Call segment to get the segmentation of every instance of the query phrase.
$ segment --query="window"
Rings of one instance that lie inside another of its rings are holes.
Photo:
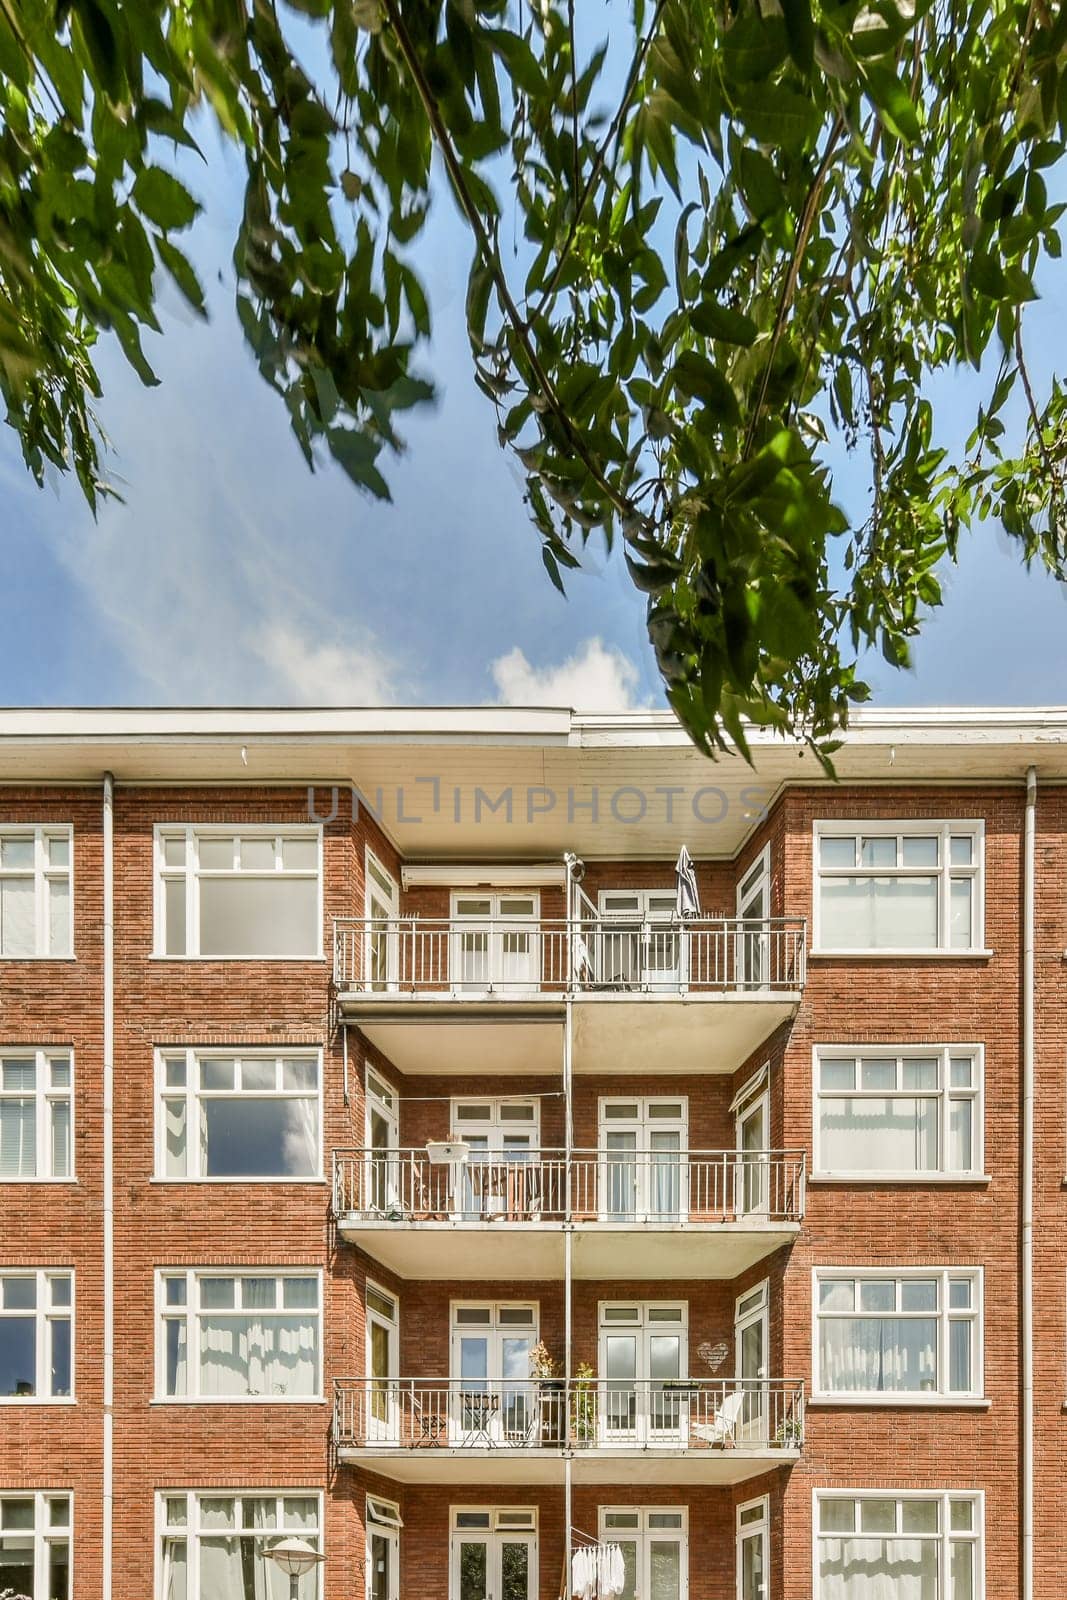
[[[399,914],[399,890],[396,882],[368,848],[365,858],[365,915],[368,926],[365,953],[366,966],[365,979],[367,987],[375,991],[386,991],[396,988],[399,948],[397,921]]]
[[[73,1272],[40,1269],[0,1271],[0,1402],[71,1399],[72,1395]]]
[[[369,1495],[366,1500],[366,1600],[399,1600],[400,1532],[403,1525],[399,1507],[395,1502]]]
[[[451,1376],[456,1399],[451,1420],[455,1442],[473,1441],[514,1444],[528,1442],[536,1425],[536,1385],[530,1382],[530,1357],[537,1338],[537,1305],[530,1303],[452,1303]]]
[[[677,924],[677,890],[673,888],[667,890],[603,890],[598,897],[600,918],[595,931],[597,981],[625,989],[649,987],[673,988],[683,981],[684,946],[682,933]]]
[[[69,825],[29,826],[4,825],[0,830],[0,956],[17,958],[68,957],[72,954],[72,906],[71,883],[72,830]]]
[[[161,1328],[159,1392],[163,1397],[196,1400],[230,1399],[279,1401],[316,1399],[321,1397],[321,1281],[318,1272],[265,1273],[185,1270],[158,1274]]]
[[[72,1063],[69,1051],[3,1051],[0,1055],[0,1181],[31,1180],[70,1180],[73,1175],[72,1110]]]
[[[9,1590],[27,1600],[69,1600],[71,1592],[71,1497],[68,1492],[44,1491],[0,1494],[0,1593]]]
[[[202,1053],[191,1049],[158,1053],[159,1114],[157,1124],[157,1175],[163,1178],[206,1180],[318,1178],[321,1173],[321,1058],[318,1051],[278,1055],[259,1052],[231,1056]]]
[[[817,1268],[814,1275],[817,1367],[814,1386],[816,1394],[870,1398],[978,1396],[982,1391],[981,1315],[982,1311],[982,1275],[980,1269],[928,1268],[900,1272],[869,1269],[853,1272],[835,1268]]]
[[[688,1172],[682,1156],[687,1144],[688,1099],[662,1100],[642,1097],[629,1100],[599,1100],[599,1134],[601,1155],[600,1212],[604,1220],[623,1218],[681,1220],[688,1212]]]
[[[983,825],[979,822],[879,822],[858,830],[854,823],[816,822],[815,946],[827,951],[969,951],[981,948],[983,921],[982,888]]]
[[[399,1318],[397,1300],[368,1279],[365,1290],[366,1316],[366,1370],[370,1379],[369,1437],[376,1442],[398,1442],[400,1432],[398,1381]]]
[[[602,1442],[634,1443],[669,1442],[679,1436],[683,1427],[683,1402],[676,1382],[688,1374],[688,1303],[599,1303],[599,1364],[601,1380],[600,1419]]]
[[[525,1508],[451,1508],[450,1600],[532,1600],[538,1593],[537,1511]]]
[[[222,827],[164,826],[157,828],[157,862],[156,951],[162,956],[313,958],[321,956],[321,836],[317,827]]]
[[[454,895],[451,902],[452,920],[450,975],[452,986],[460,991],[515,987],[523,990],[538,987],[541,976],[539,945],[539,895],[522,894]]]
[[[769,1498],[765,1496],[738,1506],[736,1516],[737,1568],[737,1600],[769,1600],[770,1538],[770,1521]]]
[[[599,1536],[603,1543],[618,1544],[623,1554],[625,1581],[620,1600],[642,1600],[650,1595],[656,1600],[685,1600],[688,1590],[688,1514],[684,1508],[608,1508],[601,1508]]]
[[[898,1495],[891,1491],[866,1491],[862,1494],[815,1492],[815,1600],[982,1600],[984,1585],[982,1550],[983,1497],[979,1493],[966,1494],[933,1492]]]
[[[983,1052],[978,1046],[933,1046],[902,1050],[892,1047],[867,1047],[862,1054],[848,1047],[817,1049],[815,1059],[815,1171],[864,1178],[874,1175],[918,1178],[930,1174],[980,1175],[983,1162]]]
[[[321,1537],[321,1500],[315,1491],[224,1492],[167,1492],[156,1497],[160,1541],[158,1600],[288,1600],[290,1580],[267,1554],[272,1546],[286,1537],[297,1537],[319,1550]],[[321,1566],[300,1577],[295,1591],[300,1600],[317,1600],[321,1593]]]

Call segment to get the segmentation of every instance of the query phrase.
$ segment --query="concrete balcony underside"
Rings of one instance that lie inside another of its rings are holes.
[[[731,1448],[694,1450],[661,1446],[642,1448],[594,1448],[570,1452],[574,1485],[737,1485],[779,1466],[791,1466],[800,1459],[801,1449],[738,1444]],[[561,1449],[441,1448],[429,1449],[343,1444],[336,1449],[339,1461],[402,1483],[435,1484],[563,1485],[567,1452]]]
[[[429,1279],[542,1281],[562,1278],[564,1269],[564,1227],[561,1223],[432,1221],[409,1223],[341,1216],[336,1220],[340,1236],[404,1279]],[[582,1281],[628,1276],[656,1282],[697,1278],[733,1279],[797,1238],[799,1223],[748,1219],[724,1223],[682,1222],[666,1225],[619,1222],[575,1223],[572,1228],[572,1275]]]
[[[575,1074],[632,1073],[638,1074],[732,1073],[782,1025],[796,1016],[801,992],[730,990],[682,994],[580,994],[573,999],[572,1057]],[[342,990],[336,998],[340,1014],[357,1025],[370,1044],[404,1072],[419,1075],[477,1074],[559,1074],[562,1068],[565,1007],[560,997],[475,999],[461,995],[387,995]]]

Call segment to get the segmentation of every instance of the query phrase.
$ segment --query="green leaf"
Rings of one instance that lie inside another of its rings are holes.
[[[374,463],[381,447],[379,441],[363,433],[348,429],[330,428],[326,436],[331,454],[353,482],[370,491],[378,500],[391,501],[391,495],[386,481]]]
[[[202,208],[192,197],[178,179],[158,166],[148,166],[141,169],[134,183],[132,192],[134,201],[146,217],[164,230],[181,229],[190,225]]]
[[[675,385],[683,394],[700,401],[710,416],[724,423],[736,426],[740,421],[740,412],[736,396],[728,381],[706,356],[699,352],[690,350],[682,353],[674,364],[673,377]]]
[[[813,142],[822,124],[822,111],[814,100],[780,84],[770,85],[750,85],[736,92],[733,97],[739,116],[757,142],[770,146],[778,146],[791,151],[800,151]]]
[[[749,84],[769,78],[786,59],[788,48],[786,30],[781,18],[773,15],[762,18],[754,7],[745,7],[723,35],[722,52],[725,75],[735,84]]]
[[[893,133],[907,143],[917,142],[921,137],[922,131],[917,109],[905,87],[889,68],[870,64],[865,70],[865,85],[870,98],[880,115],[882,122]]]
[[[157,236],[154,241],[159,256],[186,300],[194,310],[206,318],[206,312],[203,291],[194,268],[182,251],[165,237]]]
[[[790,55],[799,69],[806,74],[810,72],[814,63],[814,51],[815,33],[810,0],[781,0]]]
[[[706,299],[691,309],[689,316],[690,323],[696,331],[710,338],[734,345],[751,346],[759,333],[755,322],[743,312],[724,306],[710,299]]]

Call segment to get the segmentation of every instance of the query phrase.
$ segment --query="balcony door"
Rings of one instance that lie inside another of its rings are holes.
[[[398,1443],[400,1436],[399,1409],[399,1323],[398,1304],[395,1297],[368,1281],[366,1287],[366,1370],[369,1377],[368,1440],[380,1443]]]
[[[536,1511],[518,1508],[505,1510],[452,1510],[450,1578],[450,1600],[534,1600],[538,1592]]]
[[[687,1303],[625,1303],[603,1302],[600,1307],[600,1428],[599,1443],[642,1446],[658,1443],[678,1443],[684,1438],[686,1398],[677,1381],[688,1375]]]
[[[769,1280],[765,1280],[752,1290],[741,1296],[735,1301],[735,1371],[744,1393],[737,1435],[738,1440],[766,1440],[769,1428],[768,1360],[769,1342]]]
[[[469,1161],[456,1169],[455,1213],[464,1220],[497,1217],[521,1221],[540,1214],[541,1203],[536,1159],[539,1141],[539,1102],[535,1100],[489,1100],[479,1101],[453,1100],[451,1110],[451,1131],[471,1147]]]
[[[679,1222],[688,1215],[687,1169],[682,1157],[687,1147],[687,1099],[661,1100],[647,1096],[624,1100],[601,1099],[599,1121],[599,1214],[602,1221]]]
[[[770,978],[771,955],[766,924],[770,916],[770,851],[768,845],[759,855],[738,884],[736,899],[736,916],[741,926],[738,931],[736,980],[739,986],[756,989],[767,984]]]
[[[737,1527],[737,1600],[768,1600],[769,1589],[770,1543],[769,1499],[765,1496],[738,1506],[736,1515]]]
[[[670,992],[685,982],[685,938],[683,930],[676,920],[676,892],[660,890],[627,890],[623,891],[602,891],[599,897],[600,920],[596,937],[596,968],[598,981],[606,986],[623,990],[650,990]]]
[[[540,988],[539,915],[539,896],[527,894],[495,894],[473,895],[457,894],[452,896],[451,917],[450,981],[454,992],[471,995],[499,992],[529,993]]]
[[[374,1496],[368,1496],[366,1504],[366,1600],[399,1600],[400,1531],[402,1523],[398,1506],[393,1502]]]
[[[604,1544],[619,1544],[623,1557],[625,1580],[620,1600],[685,1600],[688,1593],[688,1514],[684,1508],[604,1507],[600,1513],[599,1537]]]
[[[767,1213],[769,1206],[769,1125],[770,1113],[768,1088],[769,1069],[766,1065],[748,1079],[736,1096],[731,1108],[735,1115],[736,1148],[738,1153],[735,1206],[739,1216],[757,1216]]]
[[[391,992],[396,990],[398,982],[399,950],[398,920],[399,916],[399,891],[397,882],[368,849],[365,860],[366,882],[365,910],[366,926],[365,961],[365,986],[373,992]]]
[[[490,1303],[453,1303],[452,1310],[449,1428],[451,1444],[471,1448],[514,1447],[536,1442],[537,1423],[536,1384],[530,1378],[531,1353],[537,1340],[537,1308],[534,1304]]]
[[[366,1125],[367,1209],[384,1215],[401,1209],[398,1107],[398,1097],[388,1084],[368,1068],[366,1076]]]

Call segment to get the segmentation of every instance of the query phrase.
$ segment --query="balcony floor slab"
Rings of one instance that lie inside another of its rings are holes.
[[[576,1485],[739,1484],[777,1467],[791,1465],[801,1458],[799,1449],[748,1448],[742,1445],[731,1449],[686,1450],[666,1447],[580,1450],[572,1454],[572,1480]],[[401,1450],[384,1446],[341,1446],[337,1450],[339,1461],[402,1483],[537,1485],[564,1483],[566,1452],[559,1450],[441,1448]]]

